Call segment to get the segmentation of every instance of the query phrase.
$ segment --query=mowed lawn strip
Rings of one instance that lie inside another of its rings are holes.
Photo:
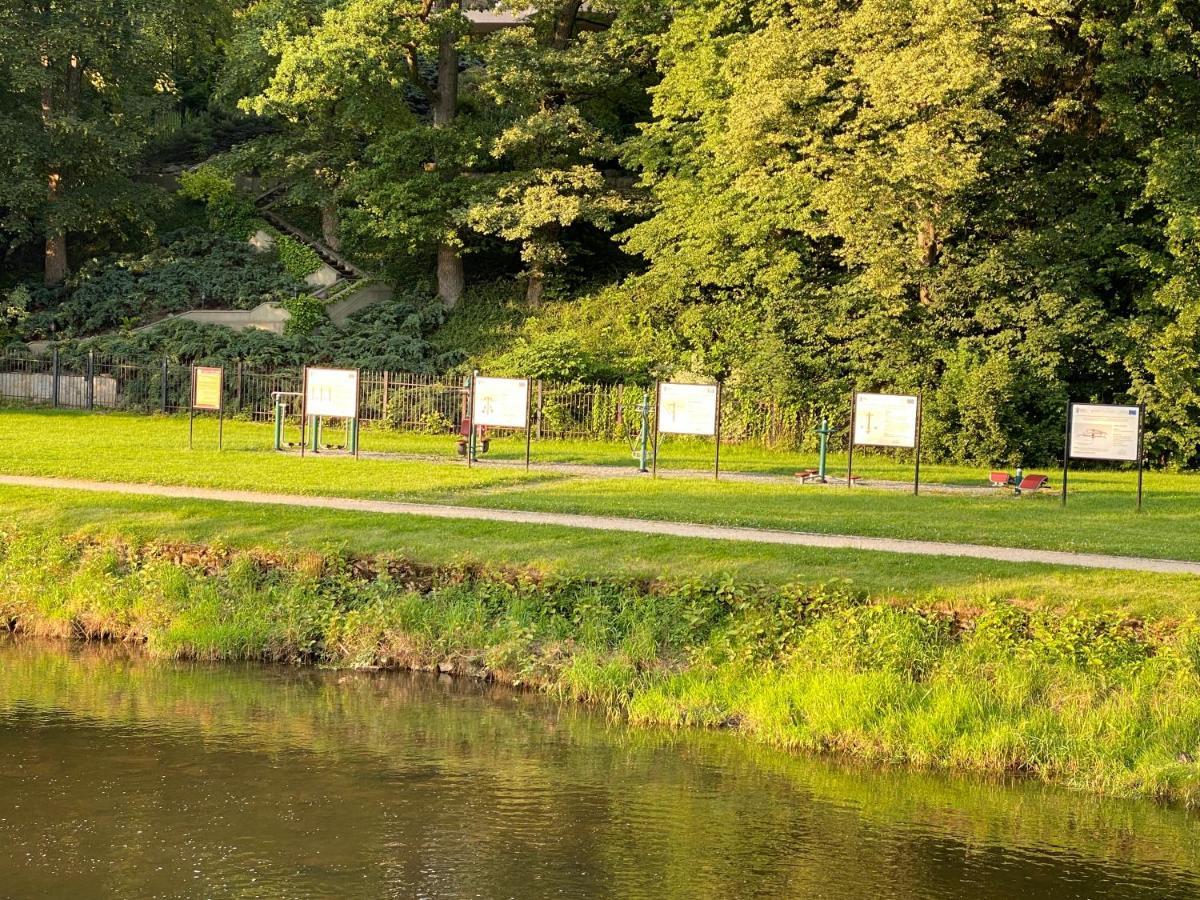
[[[932,602],[966,610],[991,599],[1011,599],[1058,609],[1089,611],[1110,610],[1136,617],[1184,617],[1200,613],[1200,577],[1169,576],[1036,565],[1017,566],[984,560],[779,546],[579,530],[552,526],[529,526],[236,503],[226,503],[0,486],[0,521],[61,531],[123,536],[138,541],[154,540],[227,545],[242,548],[341,551],[353,554],[389,554],[429,566],[466,561],[610,578],[621,577],[674,580],[728,578],[741,582],[817,584],[844,578],[877,597]]]
[[[1135,514],[1133,472],[1079,472],[1073,478],[1070,505],[1063,510],[1054,492],[1017,498],[1008,493],[926,493],[919,497],[900,491],[737,482],[716,483],[703,477],[682,479],[606,478],[493,466],[469,467],[454,461],[360,459],[329,455],[305,458],[269,451],[270,428],[252,423],[226,422],[226,452],[215,451],[215,421],[198,422],[196,450],[187,451],[185,418],[10,409],[0,411],[0,472],[6,473],[455,504],[483,507],[618,516],[688,522],[1193,560],[1200,560],[1200,476],[1150,473],[1146,512]]]

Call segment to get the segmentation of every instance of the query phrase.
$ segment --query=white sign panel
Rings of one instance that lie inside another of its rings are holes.
[[[1140,411],[1139,407],[1104,405],[1072,404],[1070,450],[1070,456],[1075,458],[1122,461],[1137,461],[1139,455]]]
[[[714,385],[663,383],[659,385],[658,432],[691,435],[712,436],[716,434],[718,390]]]
[[[336,418],[357,418],[358,412],[359,384],[359,373],[355,370],[316,368],[306,368],[304,392],[305,396],[305,411],[308,416],[316,416]]]
[[[919,402],[917,396],[860,393],[856,395],[856,408],[853,440],[857,446],[879,446],[903,448],[916,448]]]
[[[476,377],[474,387],[474,408],[472,414],[473,425],[523,429],[528,427],[529,393],[529,379]]]

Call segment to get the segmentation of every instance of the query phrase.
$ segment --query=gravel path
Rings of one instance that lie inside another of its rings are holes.
[[[0,484],[23,487],[59,489],[223,502],[246,503],[532,525],[543,525],[631,533],[781,545],[848,549],[919,555],[976,558],[1020,564],[1040,564],[1172,574],[1200,575],[1200,562],[927,541],[694,524],[604,516],[509,510],[322,496],[307,496],[248,491],[22,476],[0,475]]]
[[[576,477],[647,480],[650,475],[642,472],[634,465],[609,465],[569,462],[541,462],[533,461],[528,471]],[[847,489],[845,474],[830,473],[825,483],[810,482],[802,483],[795,475],[722,469],[720,475],[721,482],[780,484],[816,489]],[[921,493],[943,493],[985,495],[996,494],[996,489],[985,482],[980,484],[949,484],[933,482],[921,482]],[[420,461],[446,464],[449,460],[443,455],[373,451],[362,451],[361,458],[385,461]],[[658,469],[657,478],[665,480],[713,479],[712,469],[700,470],[692,468],[669,468],[664,466]],[[878,479],[858,479],[857,487],[910,492],[914,482]],[[523,460],[487,458],[478,460],[473,464],[479,469],[525,469]]]

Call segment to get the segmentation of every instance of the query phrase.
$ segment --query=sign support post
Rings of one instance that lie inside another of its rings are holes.
[[[532,402],[532,391],[528,390],[528,383],[527,381],[526,400],[526,412],[525,469],[527,473],[530,468],[531,442],[532,432],[531,424]]]
[[[1138,463],[1137,509],[1140,514],[1143,510],[1144,461],[1144,439],[1145,403],[1139,405]]]
[[[920,480],[921,444],[923,425],[923,393],[919,391],[917,403],[917,417],[915,445],[914,492],[914,496],[919,496]]]
[[[719,482],[720,466],[720,453],[721,431],[721,406],[723,382],[718,381],[716,387],[715,426],[715,435],[714,480]]]
[[[467,438],[467,458],[468,468],[471,468],[475,459],[476,449],[476,435],[477,427],[474,416],[476,381],[479,372],[475,369],[470,376],[468,395],[469,394],[468,410],[469,422],[469,432]]]
[[[655,417],[653,435],[652,474],[652,479],[656,479],[657,475],[657,467],[659,444],[659,417],[658,413],[661,403],[661,382],[656,380],[655,389]]]
[[[1067,504],[1070,448],[1073,412],[1073,405],[1068,397],[1064,443],[1061,494],[1061,505],[1065,508]]]
[[[853,392],[851,400],[851,412],[850,425],[848,435],[848,454],[847,485],[848,489],[852,488],[854,483],[853,474],[853,467],[856,427],[857,401],[857,392]]]
[[[303,460],[305,455],[306,441],[306,433],[308,418],[307,411],[308,401],[307,368],[303,369],[302,385],[303,391],[301,403],[300,440],[300,455]]]
[[[352,449],[354,457],[357,461],[360,457],[360,421],[358,415],[350,422],[352,438]],[[356,377],[357,390],[356,393],[356,408],[361,411],[362,403],[362,396],[363,390],[362,386],[361,369],[358,369]]]

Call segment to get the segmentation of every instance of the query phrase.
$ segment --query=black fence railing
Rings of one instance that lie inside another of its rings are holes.
[[[162,360],[154,363],[136,362],[94,354],[69,362],[55,353],[38,356],[19,351],[0,352],[0,399],[75,409],[107,409],[149,413],[183,412],[189,408],[190,366]],[[558,382],[535,379],[531,384],[531,428],[538,439],[635,441],[641,429],[642,403],[652,403],[652,392],[641,386]],[[469,390],[467,379],[399,372],[363,370],[359,376],[362,393],[361,420],[392,430],[436,434],[458,433],[467,412]],[[274,393],[300,393],[304,376],[300,367],[256,373],[239,364],[225,368],[225,404],[229,415],[265,422],[274,418]],[[794,431],[797,423],[764,422],[759,429],[728,436],[734,440],[771,441]],[[298,419],[298,403],[288,403],[288,418]]]

